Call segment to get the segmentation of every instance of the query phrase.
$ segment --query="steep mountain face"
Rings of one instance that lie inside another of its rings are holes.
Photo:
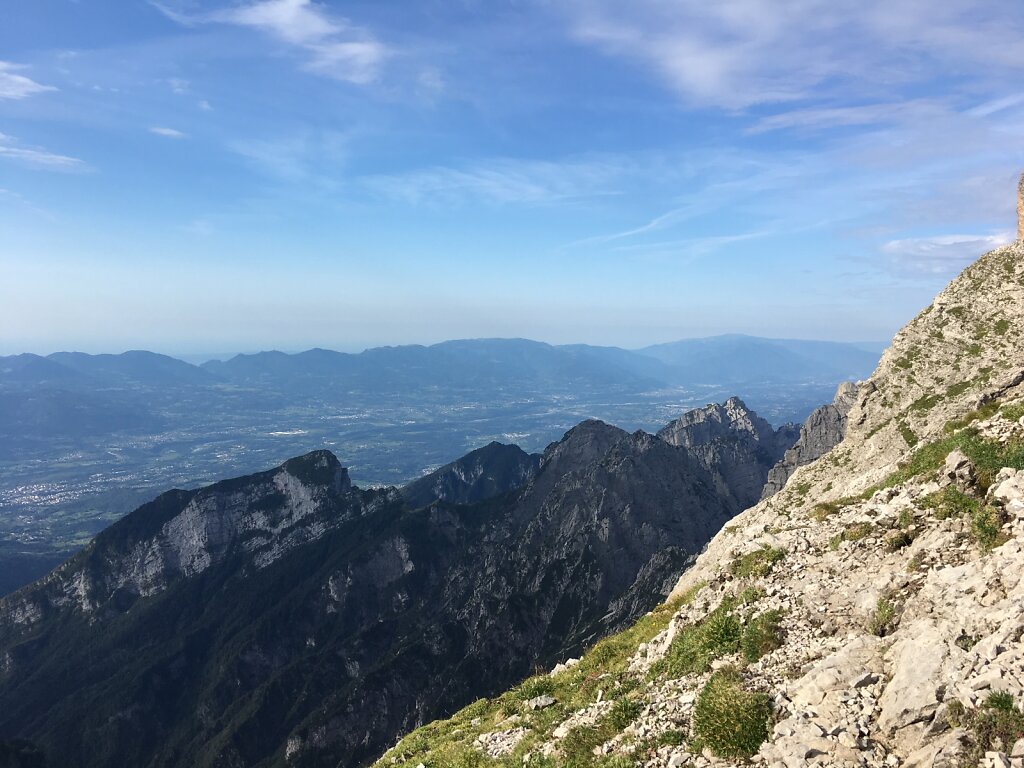
[[[832,403],[816,408],[800,428],[799,436],[796,442],[770,471],[762,493],[762,499],[767,498],[782,490],[797,467],[803,466],[821,457],[841,442],[846,432],[847,415],[856,398],[857,388],[855,384],[848,382],[840,384]]]
[[[526,484],[535,474],[539,466],[540,456],[527,453],[517,446],[499,443],[495,441],[410,483],[401,489],[402,495],[412,507],[423,507],[435,501],[444,501],[456,504],[468,504],[515,490]]]
[[[358,765],[375,756],[400,733],[520,679],[536,664],[550,665],[637,618],[666,592],[686,565],[740,507],[690,452],[644,432],[630,434],[596,420],[574,427],[538,459],[493,444],[439,471],[421,488],[360,490],[328,451],[313,452],[272,470],[193,491],[169,491],[112,526],[48,577],[0,601],[0,738],[25,738],[41,747],[55,766],[181,766]],[[432,501],[417,510],[406,499]],[[453,504],[452,499],[480,499],[471,505]]]
[[[453,765],[634,766],[653,768],[755,764],[775,766],[1021,766],[1024,752],[1024,242],[983,255],[897,336],[872,377],[859,386],[843,442],[817,460],[796,469],[785,488],[735,517],[678,581],[670,601],[626,632],[596,647],[578,662],[529,679],[517,688],[411,735],[382,757],[379,766]],[[541,714],[522,704],[525,696],[541,689],[553,700]]]
[[[797,426],[788,424],[774,430],[770,424],[748,408],[738,397],[732,397],[722,405],[714,404],[688,412],[658,432],[658,436],[670,444],[686,448],[714,478],[720,493],[731,495],[741,510],[760,499],[767,473],[793,444],[797,437]]]

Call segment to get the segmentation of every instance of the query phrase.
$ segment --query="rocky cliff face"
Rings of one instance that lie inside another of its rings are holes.
[[[642,432],[630,433],[590,420],[572,429],[538,459],[506,446],[490,446],[441,470],[419,488],[362,490],[353,486],[333,455],[321,451],[289,461],[276,469],[194,491],[170,491],[100,534],[84,551],[44,579],[0,601],[0,738],[28,738],[44,749],[53,764],[65,766],[183,766],[358,765],[378,754],[398,734],[512,683],[538,664],[550,665],[635,620],[671,588],[678,575],[740,506],[719,463],[713,475],[689,450]],[[756,416],[727,403],[737,425],[760,427]],[[714,444],[723,457],[729,442],[716,424]]]
[[[425,506],[435,501],[444,501],[461,504],[472,503],[518,489],[527,483],[537,472],[540,456],[528,454],[517,446],[493,442],[424,476],[401,489],[402,495],[412,507]]]
[[[742,509],[760,500],[767,473],[793,445],[798,436],[796,425],[787,424],[774,431],[769,423],[747,408],[739,398],[733,397],[721,405],[713,404],[688,412],[658,432],[658,436],[673,445],[687,448],[713,476],[721,493],[731,494]]]
[[[811,766],[1021,766],[1024,762],[1024,360],[1024,246],[1020,243],[991,252],[971,266],[897,336],[873,376],[859,387],[844,441],[813,463],[797,469],[784,489],[734,518],[684,574],[669,601],[628,631],[594,648],[581,661],[529,679],[516,689],[403,740],[378,765],[565,765],[711,768],[753,762],[780,768]],[[519,702],[540,689],[552,700],[540,715]]]
[[[781,490],[798,467],[808,464],[824,455],[842,441],[846,430],[847,415],[856,398],[857,388],[854,383],[846,382],[839,386],[832,403],[816,408],[800,428],[799,436],[796,442],[770,471],[761,495],[762,499],[768,498]]]

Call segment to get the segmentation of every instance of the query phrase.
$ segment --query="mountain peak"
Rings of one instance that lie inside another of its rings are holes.
[[[328,450],[321,449],[288,460],[280,467],[292,476],[309,485],[329,488],[338,493],[348,490],[352,486],[346,468],[342,467],[336,456]]]

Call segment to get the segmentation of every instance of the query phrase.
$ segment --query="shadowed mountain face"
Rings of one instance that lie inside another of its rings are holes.
[[[0,738],[26,738],[40,745],[55,766],[253,766],[361,764],[379,754],[399,733],[522,678],[535,666],[558,661],[649,610],[706,542],[739,510],[736,494],[719,492],[720,481],[690,451],[643,432],[628,433],[595,420],[574,428],[537,458],[509,446],[489,445],[404,490],[355,488],[333,455],[323,450],[289,461],[276,469],[192,491],[170,491],[121,520],[50,576],[0,601]],[[478,499],[474,504],[454,504],[444,499]],[[432,502],[417,509],[409,500]]]
[[[539,464],[540,456],[528,454],[517,446],[493,442],[405,486],[400,492],[412,507],[423,507],[435,501],[444,501],[457,504],[468,504],[518,489],[534,476]]]
[[[824,455],[842,441],[846,430],[847,416],[856,399],[857,387],[853,383],[847,382],[840,385],[832,402],[815,409],[800,428],[799,438],[770,471],[762,492],[762,499],[766,499],[782,490],[797,468],[809,464]]]

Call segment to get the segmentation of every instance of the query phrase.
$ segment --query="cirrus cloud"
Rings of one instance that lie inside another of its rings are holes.
[[[304,68],[313,73],[356,84],[367,84],[377,80],[381,66],[388,55],[388,49],[366,30],[352,24],[348,20],[330,13],[325,7],[310,0],[261,0],[199,14],[190,14],[178,11],[163,3],[154,0],[150,3],[173,21],[186,26],[215,23],[255,29],[298,49],[305,54]]]
[[[19,100],[36,94],[58,90],[56,87],[39,83],[16,71],[26,69],[26,66],[0,60],[0,99]]]
[[[51,152],[44,149],[24,146],[8,135],[0,133],[0,160],[8,160],[33,169],[69,172],[76,172],[89,169],[87,164],[80,159]]]

